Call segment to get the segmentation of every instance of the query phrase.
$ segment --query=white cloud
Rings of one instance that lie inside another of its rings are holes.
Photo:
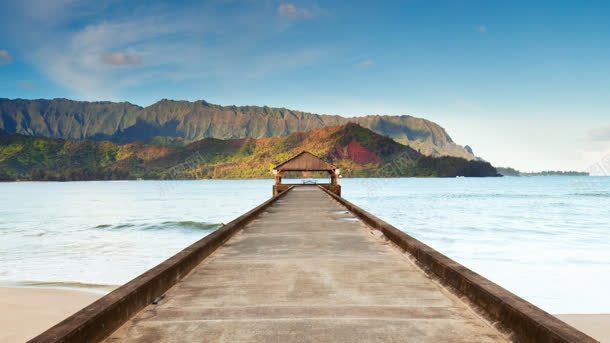
[[[125,87],[135,87],[155,77],[162,79],[167,77],[170,72],[181,74],[181,70],[176,70],[176,65],[190,65],[193,61],[184,61],[184,56],[201,56],[201,51],[193,51],[189,41],[171,41],[166,37],[171,34],[192,32],[196,30],[183,23],[175,23],[167,17],[145,16],[143,17],[123,18],[112,21],[105,21],[91,24],[80,30],[64,33],[58,32],[54,35],[63,35],[62,39],[55,39],[47,44],[42,43],[32,56],[33,60],[50,79],[63,86],[76,92],[84,99],[117,99]],[[131,68],[109,68],[131,63]],[[146,65],[140,64],[143,60],[147,61]],[[171,66],[175,69],[170,71]]]
[[[593,141],[597,142],[601,141],[602,142],[606,141],[610,141],[610,127],[602,127],[604,128],[599,128],[591,130],[589,133],[589,138]]]
[[[279,5],[278,9],[278,13],[283,16],[296,17],[298,14],[297,8],[294,4],[284,3]]]
[[[0,49],[0,64],[9,63],[12,61],[12,57],[8,51],[3,49]]]
[[[319,16],[324,13],[321,9],[316,7],[314,8],[304,8],[298,7],[292,3],[283,3],[278,6],[277,10],[280,16],[297,19],[298,18],[306,18],[304,19],[313,18]]]
[[[368,69],[375,66],[375,61],[371,59],[365,59],[355,64],[356,67],[360,69]]]
[[[107,53],[102,55],[101,58],[104,63],[111,65],[132,65],[139,64],[143,61],[140,56],[135,54],[124,52],[116,52],[112,53]]]

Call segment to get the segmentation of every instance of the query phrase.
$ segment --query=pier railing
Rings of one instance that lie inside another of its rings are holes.
[[[332,192],[320,187],[326,193],[371,227],[382,232],[390,241],[412,256],[418,266],[445,286],[464,299],[478,312],[484,317],[493,322],[498,330],[508,333],[511,339],[517,342],[598,342],[587,335],[480,275],[437,251],[386,222],[380,219]]]

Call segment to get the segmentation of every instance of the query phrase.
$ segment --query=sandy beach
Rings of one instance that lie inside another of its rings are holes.
[[[102,294],[74,290],[34,288],[0,288],[0,328],[0,342],[24,342],[40,333],[70,315],[99,298]],[[610,314],[562,314],[557,317],[584,332],[603,343],[610,343]]]
[[[556,316],[560,319],[603,343],[610,343],[610,314],[561,314]]]
[[[0,288],[0,332],[0,342],[24,342],[40,333],[99,298],[101,294],[74,290],[29,288]]]

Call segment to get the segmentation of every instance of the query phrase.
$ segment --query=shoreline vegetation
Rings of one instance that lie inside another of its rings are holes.
[[[188,179],[259,179],[272,177],[272,169],[276,164],[306,150],[339,167],[344,177],[478,177],[500,176],[490,163],[481,160],[447,156],[432,157],[354,123],[339,126],[328,126],[306,132],[297,132],[284,137],[250,138],[225,140],[207,138],[187,144],[178,144],[174,141],[160,138],[148,143],[139,142],[121,143],[106,141],[57,139],[10,134],[0,132],[0,181],[74,181],[97,180],[136,180],[140,179],[161,180]]]
[[[522,172],[513,168],[509,167],[496,167],[498,173],[504,176],[590,176],[589,172],[569,171],[554,171],[552,170],[536,172]]]

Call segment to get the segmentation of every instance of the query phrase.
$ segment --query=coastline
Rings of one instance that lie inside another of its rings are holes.
[[[103,296],[100,292],[72,289],[48,288],[6,287],[0,287],[0,308],[4,309],[0,313],[0,327],[6,328],[0,331],[0,342],[23,342],[34,337],[72,314]],[[580,330],[603,343],[610,343],[610,314],[556,314],[558,318]]]

